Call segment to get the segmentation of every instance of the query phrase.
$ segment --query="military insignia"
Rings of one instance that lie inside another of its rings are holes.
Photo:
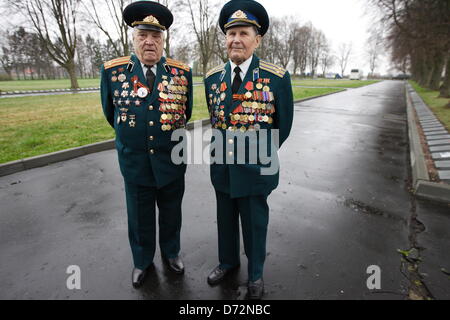
[[[222,82],[225,76],[226,72],[226,70],[224,69],[221,74],[220,79],[221,83]]]
[[[133,91],[131,91],[130,96],[130,97],[134,98],[137,97],[137,92]]]
[[[136,126],[136,121],[135,123],[136,116],[134,115],[130,115],[129,117],[130,121],[129,122],[129,126],[133,128]]]
[[[232,16],[230,17],[233,19],[246,19],[248,18],[246,14],[241,10],[237,10],[239,11],[234,12]]]
[[[139,100],[137,100],[134,102],[137,108],[138,107],[141,105],[141,101]]]
[[[111,79],[112,82],[117,82],[118,79],[117,76],[113,76]]]
[[[154,15],[150,15],[146,17],[145,17],[143,21],[146,22],[157,24],[160,24],[158,19],[153,16]]]
[[[127,114],[126,113],[122,113],[121,116],[121,120],[122,122],[126,122],[127,118]]]
[[[142,87],[138,89],[137,94],[139,98],[143,98],[147,97],[148,93],[148,92],[147,88]]]
[[[126,97],[128,97],[129,93],[128,91],[122,91],[121,94],[121,96],[125,98]]]
[[[159,97],[160,95],[160,98],[164,99],[164,100],[169,98],[168,94],[164,93],[165,92],[160,92]]]
[[[130,105],[130,101],[128,98],[125,102],[125,105]]]
[[[122,89],[128,89],[130,87],[129,82],[124,82],[122,85]]]
[[[114,96],[117,97],[121,96],[120,95],[120,94],[119,90],[115,90],[114,92]]]
[[[120,82],[124,82],[126,79],[126,75],[122,73],[123,74],[119,74],[118,79]]]
[[[134,61],[130,60],[127,66],[127,70],[130,72],[132,72],[134,68]]]
[[[259,79],[259,68],[255,68],[253,71],[253,81],[255,81]]]
[[[258,82],[260,83],[257,83],[256,88],[259,90],[263,89],[263,87],[262,83]]]
[[[245,86],[245,88],[247,91],[251,91],[254,90],[254,86],[252,81],[248,81]]]

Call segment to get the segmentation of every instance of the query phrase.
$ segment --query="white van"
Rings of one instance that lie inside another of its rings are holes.
[[[350,78],[348,79],[353,80],[361,80],[361,73],[359,69],[352,69],[351,71]]]

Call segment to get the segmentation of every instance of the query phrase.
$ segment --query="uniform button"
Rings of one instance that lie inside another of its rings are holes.
[[[233,152],[230,151],[228,154],[229,156],[233,156]]]
[[[154,139],[154,136],[150,136],[149,139],[151,141],[155,140]]]
[[[234,143],[233,139],[229,139],[228,142],[229,144],[233,144]]]
[[[150,154],[154,155],[153,154],[155,153],[154,149],[150,149],[149,153],[150,151]]]
[[[152,122],[151,120],[149,123],[149,126],[153,126],[154,124],[153,120]]]
[[[149,107],[150,112],[151,111],[155,108],[151,105]]]

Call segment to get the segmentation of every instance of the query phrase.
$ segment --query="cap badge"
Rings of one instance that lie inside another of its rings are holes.
[[[235,12],[231,17],[233,19],[246,19],[248,18],[246,14],[241,10],[239,10]]]
[[[158,20],[158,19],[151,15],[148,16],[142,21],[145,22],[157,24],[160,24]]]

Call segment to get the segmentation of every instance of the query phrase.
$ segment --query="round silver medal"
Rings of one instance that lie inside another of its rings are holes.
[[[139,98],[143,98],[147,97],[148,93],[148,90],[145,88],[139,88],[137,93]]]

